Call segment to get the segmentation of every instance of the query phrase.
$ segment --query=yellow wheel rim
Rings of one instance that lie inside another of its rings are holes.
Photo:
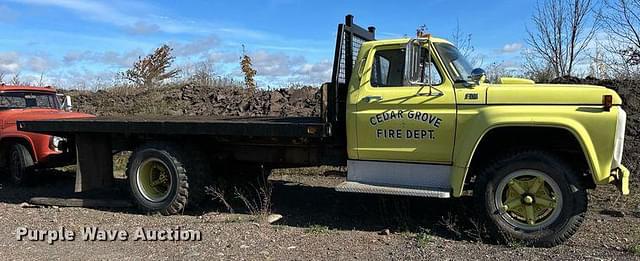
[[[559,216],[562,205],[562,199],[559,185],[550,176],[543,172],[535,170],[526,169],[513,172],[502,179],[497,188],[495,196],[495,203],[505,221],[515,227],[526,230],[538,230],[544,228],[554,222]]]
[[[138,186],[138,190],[143,197],[152,202],[159,202],[165,199],[169,196],[173,182],[171,173],[167,165],[159,159],[155,158],[150,158],[141,163],[136,172],[136,177]]]

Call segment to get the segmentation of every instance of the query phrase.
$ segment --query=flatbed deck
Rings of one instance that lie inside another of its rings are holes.
[[[318,117],[248,117],[224,118],[193,116],[161,116],[157,117],[139,116],[130,116],[126,117],[104,117],[77,119],[18,121],[19,130],[62,136],[78,133],[93,133],[97,134],[104,133],[176,135],[203,135],[261,137],[299,137],[318,138],[329,137],[331,133],[329,124]]]

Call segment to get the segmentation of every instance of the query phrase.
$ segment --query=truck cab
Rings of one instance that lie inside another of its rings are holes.
[[[347,90],[345,119],[348,160],[348,180],[337,187],[337,191],[446,198],[473,195],[483,219],[489,230],[541,246],[553,246],[570,236],[583,219],[587,204],[586,190],[602,184],[615,183],[624,195],[629,193],[629,171],[621,164],[626,120],[620,96],[613,90],[598,86],[537,84],[530,80],[515,78],[501,78],[497,83],[488,83],[482,69],[473,69],[452,43],[426,34],[420,34],[414,39],[372,40],[363,43],[357,53]]]
[[[71,111],[69,96],[58,95],[55,89],[50,87],[14,86],[0,84],[0,160],[3,172],[7,174],[12,182],[19,185],[27,183],[36,169],[58,167],[73,164],[75,158],[67,144],[67,139],[60,137],[17,130],[17,120],[34,120],[80,118],[94,117],[93,115]]]

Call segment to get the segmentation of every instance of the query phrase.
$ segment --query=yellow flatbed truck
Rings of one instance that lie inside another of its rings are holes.
[[[621,107],[621,98],[612,90],[597,86],[536,84],[527,79],[503,78],[497,83],[486,83],[482,69],[473,69],[453,44],[426,34],[412,39],[375,40],[375,27],[365,29],[354,24],[352,15],[338,29],[332,81],[322,86],[322,116],[315,118],[257,118],[225,119],[189,118],[143,118],[139,117],[25,121],[18,122],[20,130],[52,134],[67,138],[77,154],[76,191],[84,191],[108,186],[113,178],[112,151],[132,150],[127,172],[133,198],[144,211],[176,215],[202,195],[203,186],[211,176],[224,176],[222,165],[262,166],[266,169],[326,165],[348,165],[347,181],[336,187],[337,191],[424,197],[451,198],[473,195],[477,214],[493,236],[521,240],[535,246],[553,246],[563,242],[573,235],[583,221],[587,207],[587,190],[599,185],[617,184],[622,194],[629,194],[629,171],[621,164],[626,116]]]

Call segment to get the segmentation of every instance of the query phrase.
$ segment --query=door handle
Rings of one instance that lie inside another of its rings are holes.
[[[369,103],[375,100],[379,101],[383,100],[383,97],[381,96],[367,96],[362,99],[365,102]]]

